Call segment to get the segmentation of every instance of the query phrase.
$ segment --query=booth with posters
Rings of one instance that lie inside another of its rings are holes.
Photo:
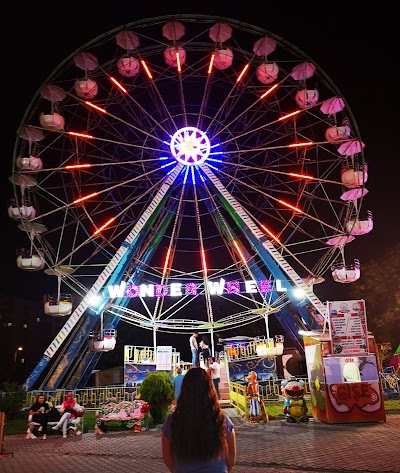
[[[327,302],[327,313],[329,324],[329,332],[318,331],[302,332],[304,343],[313,417],[327,423],[377,422],[386,420],[382,388],[379,375],[377,349],[374,337],[367,329],[366,313],[364,300]]]

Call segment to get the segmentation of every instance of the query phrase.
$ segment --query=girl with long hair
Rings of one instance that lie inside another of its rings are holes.
[[[230,418],[221,409],[211,377],[202,367],[194,367],[187,372],[182,382],[181,390],[174,412],[168,415],[162,427],[162,446],[163,460],[171,473],[193,473],[197,472],[218,473],[227,473],[231,471],[236,461],[236,440],[234,426]]]

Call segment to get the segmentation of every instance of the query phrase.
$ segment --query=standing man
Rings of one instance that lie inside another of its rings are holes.
[[[222,359],[224,359],[224,346],[222,337],[218,336],[217,341],[215,347],[215,351],[216,359],[218,362]]]
[[[211,377],[219,400],[221,399],[219,390],[220,378],[221,369],[220,364],[216,361],[215,357],[211,357],[211,363],[209,367],[209,371],[211,372]]]
[[[198,345],[197,340],[198,332],[196,331],[195,330],[189,340],[192,354],[192,366],[198,366]]]

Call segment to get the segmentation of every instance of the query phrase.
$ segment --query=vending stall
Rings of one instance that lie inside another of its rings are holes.
[[[386,421],[386,415],[383,399],[383,393],[379,375],[377,352],[375,340],[372,334],[368,332],[364,300],[327,302],[329,328],[325,331],[318,331],[302,332],[304,343],[313,417],[327,423],[379,422]]]

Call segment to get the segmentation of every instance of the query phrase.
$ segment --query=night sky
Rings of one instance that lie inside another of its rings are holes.
[[[18,126],[35,93],[60,62],[85,43],[114,28],[137,20],[178,13],[194,13],[234,19],[260,27],[288,41],[304,52],[328,74],[346,99],[357,122],[365,147],[365,158],[369,168],[369,177],[366,186],[369,192],[363,205],[373,212],[374,228],[372,232],[357,238],[357,245],[348,251],[349,259],[358,258],[362,264],[373,258],[379,257],[389,248],[398,242],[397,208],[399,201],[398,170],[398,151],[395,147],[398,131],[398,99],[396,67],[398,52],[397,26],[392,12],[363,5],[362,10],[350,12],[342,5],[323,6],[320,2],[300,4],[261,2],[242,2],[242,7],[234,7],[228,2],[189,2],[166,2],[160,7],[157,2],[123,2],[72,2],[56,3],[36,2],[35,6],[23,7],[16,3],[10,7],[13,11],[2,24],[2,89],[3,107],[1,150],[3,219],[3,292],[40,301],[46,292],[47,276],[40,274],[24,273],[16,267],[15,254],[18,247],[24,246],[25,236],[7,216],[8,199],[12,196],[12,187],[7,178],[11,175],[13,149]],[[337,299],[336,293],[318,294],[320,298]],[[254,6],[249,10],[247,5],[264,3],[262,7]]]

